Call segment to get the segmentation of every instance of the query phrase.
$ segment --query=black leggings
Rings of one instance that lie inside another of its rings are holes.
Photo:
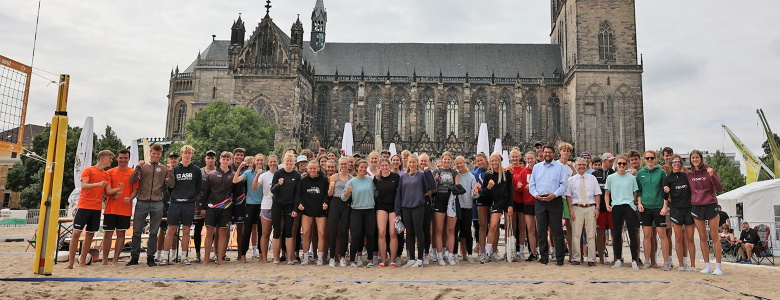
[[[193,220],[194,228],[193,239],[196,252],[196,253],[200,253],[201,246],[202,240],[202,231],[205,223],[205,219],[203,218],[198,218],[200,219],[195,219]]]
[[[329,241],[330,257],[334,259],[346,256],[348,244],[350,219],[352,209],[347,203],[338,198],[333,198],[330,203],[328,215]],[[337,244],[340,252],[336,255]]]
[[[456,229],[459,233],[459,239],[466,239],[466,246],[467,254],[471,255],[473,251],[473,239],[471,229],[471,222],[472,224],[471,215],[472,208],[460,208],[460,217],[458,221]],[[455,249],[451,250],[453,253],[457,253],[458,247],[456,242]],[[455,241],[458,242],[458,240]]]
[[[424,216],[426,208],[425,205],[413,208],[402,208],[402,220],[406,228],[407,237],[406,238],[406,244],[409,260],[421,259],[424,255],[425,244],[424,237]],[[417,255],[415,255],[415,249],[417,250]]]
[[[617,205],[612,207],[612,213],[613,227],[612,231],[613,237],[613,251],[616,260],[618,259],[622,260],[623,240],[622,242],[623,222],[625,221],[629,237],[630,245],[630,250],[633,261],[637,261],[638,255],[638,248],[639,242],[637,238],[637,230],[639,227],[639,222],[637,214],[627,203],[622,205]]]
[[[261,204],[246,204],[246,213],[245,226],[242,238],[243,242],[241,245],[241,249],[239,249],[239,255],[245,255],[249,247],[253,224],[258,224],[258,233],[262,234],[262,227],[260,219]]]
[[[293,211],[293,203],[286,204],[284,203],[273,202],[271,213],[272,217],[273,233],[273,239],[279,239],[282,234],[282,219],[284,219],[283,233],[285,238],[292,238],[292,228],[294,224],[294,218],[290,215]]]
[[[432,240],[431,233],[431,224],[433,217],[434,213],[432,197],[426,195],[425,198],[426,199],[424,212],[423,219],[423,230],[424,242],[423,240],[424,248],[424,253],[428,255]]]
[[[352,209],[350,220],[350,230],[352,238],[350,256],[350,261],[355,261],[355,257],[358,252],[362,250],[365,241],[368,254],[367,260],[371,260],[373,258],[374,246],[376,238],[377,227],[376,218],[376,213],[375,209]]]

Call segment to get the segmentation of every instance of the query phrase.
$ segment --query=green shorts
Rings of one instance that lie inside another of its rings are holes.
[[[562,197],[563,205],[563,218],[568,220],[569,218],[570,220],[570,214],[568,202],[566,199],[566,197]]]

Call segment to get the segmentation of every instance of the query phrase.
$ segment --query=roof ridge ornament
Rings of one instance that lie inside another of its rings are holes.
[[[271,2],[270,0],[266,0],[266,4],[267,3],[265,6],[266,10],[266,15],[269,15],[271,6]]]

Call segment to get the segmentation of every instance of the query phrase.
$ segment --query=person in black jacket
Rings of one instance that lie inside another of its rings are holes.
[[[280,245],[282,233],[284,234],[286,249],[287,253],[288,265],[294,264],[296,260],[294,255],[295,249],[295,243],[293,237],[293,230],[294,220],[297,214],[294,210],[295,199],[297,199],[299,190],[298,185],[302,176],[295,168],[295,156],[291,152],[284,155],[284,168],[276,171],[273,177],[271,191],[273,194],[273,205],[271,210],[273,229],[273,242],[274,252]],[[284,228],[282,228],[282,221],[284,221]]]
[[[206,179],[203,183],[202,190],[200,197],[201,207],[209,207],[206,211],[205,224],[207,231],[205,245],[205,254],[210,253],[215,231],[219,229],[219,238],[216,247],[216,261],[219,265],[223,264],[226,250],[227,249],[229,222],[232,217],[232,207],[235,194],[235,186],[232,181],[234,173],[229,166],[232,160],[232,153],[225,151],[220,154],[220,167],[208,174]],[[209,263],[208,258],[201,261],[204,265]]]
[[[760,241],[760,238],[756,230],[750,227],[748,222],[742,222],[742,229],[739,239],[741,243],[739,251],[742,258],[737,263],[751,263],[750,258],[752,257],[753,249]]]
[[[687,170],[682,164],[682,159],[678,154],[671,158],[670,163],[671,167],[670,172],[664,179],[664,186],[665,198],[670,209],[669,214],[674,234],[676,252],[679,265],[678,269],[684,271],[691,271],[695,270],[695,263],[694,222],[691,213],[691,200],[690,191],[687,179]]]
[[[324,253],[326,246],[326,225],[328,212],[329,198],[327,194],[329,184],[329,180],[320,171],[320,167],[316,162],[312,161],[307,164],[307,171],[308,175],[302,178],[299,183],[299,189],[294,207],[294,212],[303,214],[301,222],[302,230],[302,242],[304,253],[304,258],[301,265],[309,264],[309,255],[313,250],[317,250],[317,255],[316,264],[319,266],[323,265]],[[312,235],[311,230],[313,221],[316,220],[317,240],[316,244],[318,249],[308,249],[311,241]]]
[[[167,224],[169,233],[176,233],[180,224],[182,227],[182,243],[183,247],[180,261],[186,265],[191,265],[188,256],[188,248],[190,237],[190,228],[193,222],[197,199],[201,190],[202,181],[200,168],[192,163],[192,157],[194,153],[194,149],[191,145],[186,145],[181,148],[182,161],[173,168],[174,181],[168,183],[168,186],[173,188],[170,193],[170,199],[171,203],[168,210]],[[174,260],[169,257],[169,251],[172,251],[173,245],[174,234],[168,234],[165,239],[165,243],[160,264],[165,265]]]
[[[480,262],[484,263],[490,260],[499,261],[498,253],[493,247],[498,245],[499,231],[499,224],[504,211],[510,219],[512,215],[512,207],[507,212],[507,206],[511,198],[513,186],[511,172],[503,168],[501,164],[502,160],[500,154],[495,153],[490,156],[489,168],[484,178],[483,183],[482,197],[488,198],[487,202],[492,204],[490,208],[490,218],[487,236],[486,251],[486,255],[482,257]]]

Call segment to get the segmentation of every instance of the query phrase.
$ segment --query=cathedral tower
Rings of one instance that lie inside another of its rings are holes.
[[[643,151],[645,146],[642,86],[642,76],[643,68],[637,54],[635,7],[635,0],[612,0],[608,1],[586,0],[551,0],[551,43],[560,45],[561,49],[565,91],[564,100],[569,106],[568,114],[572,122],[571,129],[576,151],[590,151],[594,153],[612,152],[616,154],[634,150]]]
[[[312,29],[311,33],[310,46],[315,53],[325,47],[325,36],[327,17],[327,13],[323,4],[323,0],[317,0],[316,4],[312,13],[311,19],[312,23]]]

